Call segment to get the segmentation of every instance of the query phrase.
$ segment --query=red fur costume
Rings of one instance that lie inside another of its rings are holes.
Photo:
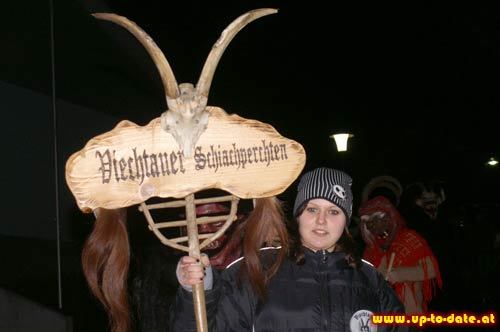
[[[425,240],[416,232],[406,227],[406,224],[397,210],[386,197],[378,196],[364,203],[358,211],[361,218],[361,230],[363,238],[367,245],[364,254],[364,259],[371,263],[387,276],[387,280],[392,284],[399,298],[405,305],[407,313],[426,312],[428,304],[435,294],[436,287],[441,288],[442,282],[437,260]],[[394,257],[391,270],[387,272],[390,262],[390,258],[394,253]],[[377,221],[373,222],[373,216],[378,217]]]

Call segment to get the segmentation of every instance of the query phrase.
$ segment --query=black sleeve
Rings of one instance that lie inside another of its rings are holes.
[[[404,306],[397,296],[395,292],[385,279],[383,278],[382,274],[376,272],[378,288],[377,286],[381,312],[386,313],[399,313],[404,314],[405,310]]]
[[[224,270],[220,275],[214,274],[214,286],[212,290],[205,292],[205,296],[208,327],[209,331],[252,331],[254,310],[256,305],[256,300],[249,286],[244,283],[237,283],[235,269],[231,268],[230,270]],[[174,302],[171,308],[171,324],[170,326],[172,331],[196,331],[196,324],[193,305],[192,293],[187,291],[180,287],[178,291]]]
[[[197,330],[194,309],[192,292],[187,291],[180,286],[170,310],[170,331],[183,331],[187,332],[189,331],[196,332]],[[213,327],[214,322],[211,318],[215,316],[219,294],[219,290],[214,287],[214,289],[205,292],[205,296],[206,312],[209,329],[209,331],[216,331]]]
[[[379,300],[379,311],[375,314],[388,314],[405,315],[405,308],[402,302],[400,301],[395,292],[385,279],[383,275],[373,267],[364,263],[362,268],[367,276],[369,277],[370,281],[375,289]],[[407,325],[395,324],[390,326],[378,325],[376,330],[380,332],[391,331],[395,331],[400,332],[409,331],[409,327]]]

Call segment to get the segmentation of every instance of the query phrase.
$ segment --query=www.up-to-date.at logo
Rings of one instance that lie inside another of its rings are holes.
[[[353,314],[350,320],[350,328],[351,332],[376,332],[378,327],[374,325],[371,319],[373,313],[370,311],[362,309],[363,310],[359,310]]]

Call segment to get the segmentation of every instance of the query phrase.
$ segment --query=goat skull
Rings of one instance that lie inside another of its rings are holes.
[[[172,135],[187,158],[191,157],[197,141],[208,125],[209,113],[205,111],[210,87],[216,67],[225,49],[237,33],[250,22],[261,17],[278,12],[277,10],[265,8],[251,11],[240,16],[227,27],[213,46],[206,60],[196,87],[189,83],[178,84],[171,68],[163,53],[149,35],[133,22],[124,17],[109,13],[99,13],[93,14],[96,18],[113,22],[125,28],[135,36],[148,51],[159,71],[164,87],[168,109],[161,116],[161,125],[164,130]]]

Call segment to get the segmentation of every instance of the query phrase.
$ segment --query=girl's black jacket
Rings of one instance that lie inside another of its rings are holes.
[[[321,251],[315,252],[305,249],[305,263],[301,265],[286,259],[267,286],[267,299],[264,303],[258,299],[248,282],[242,281],[238,273],[241,262],[234,264],[216,276],[213,289],[206,291],[206,302],[209,331],[274,331],[374,331],[369,325],[369,313],[395,313],[404,314],[404,307],[383,277],[375,268],[364,262],[357,268],[349,266],[344,253],[338,252],[329,253]],[[171,322],[172,331],[196,331],[193,309],[192,294],[180,287],[172,307]],[[376,331],[407,331],[407,326],[387,326],[377,325]],[[262,253],[272,260],[276,249],[269,249]]]

